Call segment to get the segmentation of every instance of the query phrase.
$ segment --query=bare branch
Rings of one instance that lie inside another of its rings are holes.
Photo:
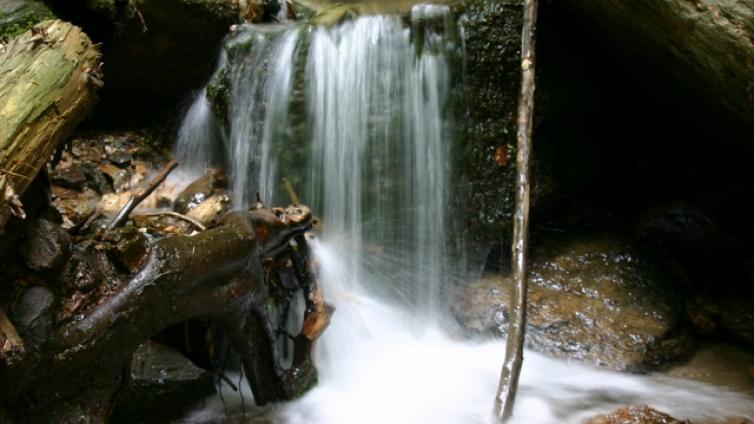
[[[496,419],[500,422],[505,422],[511,417],[514,405],[523,358],[523,350],[526,322],[526,293],[527,289],[526,270],[528,243],[529,211],[530,201],[530,159],[532,144],[532,136],[535,82],[535,40],[538,0],[525,0],[522,33],[522,55],[521,59],[522,79],[518,108],[517,129],[516,208],[514,220],[512,253],[513,257],[513,272],[515,286],[506,344],[506,352],[499,385],[495,401],[494,412]]]
[[[129,200],[118,213],[111,223],[108,227],[109,230],[116,228],[124,224],[133,210],[159,186],[174,168],[178,166],[178,162],[171,159],[149,183],[146,187],[133,194]]]

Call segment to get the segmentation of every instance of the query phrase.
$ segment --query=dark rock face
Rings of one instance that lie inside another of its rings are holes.
[[[237,2],[224,0],[140,0],[126,2],[102,0],[75,3],[54,2],[55,10],[62,17],[80,25],[98,41],[103,42],[104,84],[95,118],[99,125],[147,125],[164,121],[169,115],[176,112],[176,106],[194,90],[199,89],[211,74],[217,58],[219,43],[239,17]]]
[[[720,327],[730,335],[743,342],[754,346],[754,302],[743,299],[730,298],[721,309],[720,318]]]
[[[672,292],[673,285],[659,268],[625,242],[602,237],[594,237],[586,240],[549,242],[533,251],[529,270],[530,280],[527,338],[528,347],[553,356],[574,359],[586,363],[621,371],[642,371],[656,368],[682,356],[689,346],[690,340],[678,327],[682,314],[681,302]],[[452,305],[455,314],[465,327],[478,333],[501,334],[507,330],[508,310],[513,284],[510,278],[491,277],[460,288],[460,301]]]
[[[34,271],[51,271],[56,269],[65,263],[70,254],[71,239],[67,232],[54,223],[41,219],[31,221],[26,224],[25,233],[26,239],[19,248],[19,250],[28,268]]]
[[[465,95],[467,125],[459,129],[464,135],[458,137],[457,149],[458,169],[464,187],[469,187],[464,191],[463,204],[469,213],[462,215],[469,217],[467,227],[475,237],[488,238],[493,234],[501,234],[501,228],[509,224],[514,202],[513,198],[515,162],[515,137],[517,101],[520,82],[520,59],[522,0],[487,1],[471,0],[467,2],[464,25],[466,53],[465,76],[467,88]]]
[[[666,414],[653,409],[647,406],[631,406],[622,408],[605,415],[595,417],[586,422],[588,424],[690,424],[689,420],[679,420]]]
[[[174,349],[149,341],[139,346],[133,356],[131,367],[131,381],[112,417],[112,422],[128,423],[142,420],[166,422],[170,419],[178,417],[196,401],[213,390],[213,377],[211,373],[196,366]]]

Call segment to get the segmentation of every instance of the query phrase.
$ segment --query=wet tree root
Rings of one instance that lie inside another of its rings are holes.
[[[241,357],[257,402],[261,404],[295,398],[316,382],[316,372],[311,357],[314,342],[329,321],[332,308],[324,302],[309,264],[307,246],[303,235],[312,225],[311,212],[304,206],[294,206],[284,209],[259,208],[249,211],[229,214],[222,225],[193,236],[175,236],[161,239],[149,246],[148,258],[140,270],[127,277],[118,291],[100,301],[81,316],[59,324],[46,341],[28,346],[24,359],[0,368],[0,397],[19,422],[83,422],[102,422],[107,420],[132,354],[141,343],[168,327],[191,318],[210,318],[218,322]],[[272,293],[282,282],[280,276],[293,273],[296,290],[303,290],[307,304],[302,332],[296,337],[293,366],[286,370],[281,366],[276,337],[271,324],[270,305],[274,303]]]

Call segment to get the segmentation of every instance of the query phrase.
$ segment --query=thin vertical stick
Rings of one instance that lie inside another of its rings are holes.
[[[522,33],[522,48],[521,52],[522,80],[518,108],[517,126],[516,193],[516,209],[514,218],[512,254],[513,258],[513,274],[515,281],[514,295],[512,301],[508,334],[506,344],[505,361],[503,365],[494,407],[495,418],[500,422],[506,422],[512,414],[523,358],[523,350],[526,321],[526,293],[527,289],[526,270],[528,242],[530,191],[530,161],[535,82],[535,36],[538,0],[524,0],[524,11]]]

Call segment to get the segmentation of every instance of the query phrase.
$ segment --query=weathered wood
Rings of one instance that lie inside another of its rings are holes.
[[[532,146],[532,137],[534,106],[535,76],[535,48],[538,0],[525,0],[522,33],[521,63],[522,79],[518,107],[517,130],[516,195],[516,208],[513,222],[512,267],[515,285],[506,344],[506,352],[494,407],[495,417],[501,422],[507,421],[512,415],[523,359],[523,351],[526,322],[526,305],[527,285],[526,268],[528,249],[529,210],[530,202],[530,158]]]
[[[100,54],[87,36],[78,28],[68,23],[57,20],[48,20],[38,24],[33,28],[10,41],[0,53],[0,172],[6,179],[6,185],[17,195],[21,195],[47,161],[55,149],[90,111],[94,101],[99,76],[97,72]],[[0,231],[12,212],[1,196],[0,201]]]
[[[734,0],[599,0],[561,0],[556,5],[564,16],[574,17],[599,38],[611,46],[611,50],[623,58],[629,72],[637,75],[641,85],[658,92],[659,98],[671,94],[670,100],[674,102],[691,101],[685,108],[691,112],[698,108],[698,117],[705,119],[716,118],[727,124],[748,125],[748,129],[754,128],[754,2]]]

